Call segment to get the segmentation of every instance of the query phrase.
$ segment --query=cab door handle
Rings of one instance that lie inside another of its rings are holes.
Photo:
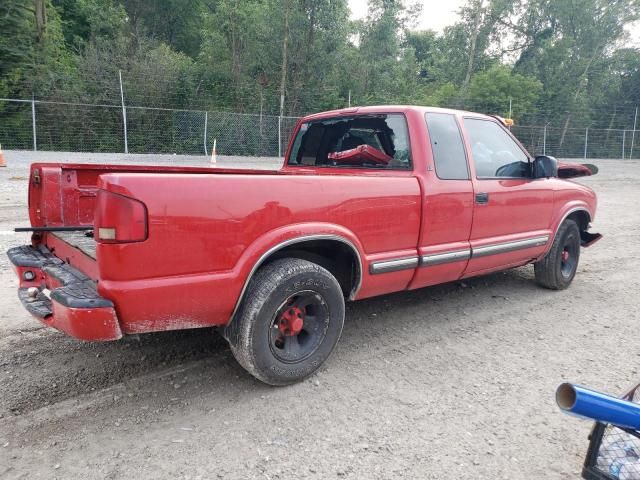
[[[489,194],[484,192],[482,193],[476,193],[475,198],[476,203],[479,204],[487,204],[489,201]]]

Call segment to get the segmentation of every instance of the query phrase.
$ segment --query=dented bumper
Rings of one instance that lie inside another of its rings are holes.
[[[123,336],[113,303],[98,294],[95,282],[83,273],[55,256],[45,247],[20,246],[10,249],[7,254],[20,280],[18,295],[24,307],[34,316],[43,323],[81,340],[98,341],[117,340]]]

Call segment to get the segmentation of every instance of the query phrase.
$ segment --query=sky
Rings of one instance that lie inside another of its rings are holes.
[[[430,29],[441,33],[445,27],[454,24],[458,17],[456,13],[466,0],[431,0],[423,2],[423,8],[418,23],[415,28],[416,30]],[[360,19],[365,17],[367,13],[367,0],[349,0],[349,5],[354,19]]]
[[[424,0],[421,14],[417,24],[413,29],[419,30],[430,29],[442,33],[444,28],[455,23],[458,19],[457,11],[466,3],[466,0]],[[367,13],[367,0],[348,0],[353,19],[360,19],[365,17]],[[640,21],[632,24],[626,29],[630,34],[630,38],[627,46],[640,47]]]

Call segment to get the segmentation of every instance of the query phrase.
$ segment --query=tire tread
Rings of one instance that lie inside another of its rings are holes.
[[[558,230],[551,248],[547,255],[543,259],[538,262],[534,263],[534,270],[536,282],[543,287],[552,290],[559,290],[566,289],[570,284],[573,278],[568,282],[563,281],[559,276],[557,266],[561,252],[562,254],[560,245],[564,238],[566,233],[573,229],[577,232],[579,239],[579,229],[577,223],[571,219],[566,219]]]
[[[285,258],[276,260],[260,268],[252,278],[237,313],[225,330],[226,337],[229,342],[233,355],[241,366],[260,381],[272,385],[285,385],[292,382],[279,380],[265,374],[256,360],[253,342],[252,328],[257,319],[261,309],[277,286],[299,274],[317,273],[323,276],[325,281],[332,282],[334,288],[341,293],[340,285],[333,275],[323,267],[309,261],[296,258]],[[341,320],[344,321],[344,307]]]

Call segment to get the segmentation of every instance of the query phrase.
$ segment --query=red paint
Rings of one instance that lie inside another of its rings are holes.
[[[50,250],[59,258],[73,266],[85,274],[92,279],[98,280],[99,276],[98,269],[98,265],[95,260],[91,258],[77,248],[75,248],[54,235],[46,235],[46,243]]]
[[[53,314],[44,319],[36,317],[44,324],[57,329],[69,335],[82,340],[93,341],[99,341],[116,340],[122,338],[122,333],[117,315],[113,308],[93,308],[89,309],[69,308],[52,299]],[[42,269],[33,267],[13,267],[20,281],[19,288],[42,287],[52,290],[61,286],[58,280],[48,275]],[[32,282],[24,280],[23,276],[25,271],[30,271],[35,274],[35,278]]]
[[[560,162],[558,165],[558,178],[575,178],[585,176],[590,176],[594,174],[598,171],[597,167],[587,164],[583,164]]]
[[[141,202],[131,198],[103,190],[98,190],[94,222],[95,227],[94,234],[102,243],[120,243],[141,242],[147,239],[148,234],[147,215],[145,205]]]
[[[14,271],[18,277],[19,281],[19,288],[39,287],[44,284],[44,274],[40,269],[31,267],[19,267],[12,265]],[[29,281],[24,279],[24,274],[28,271],[33,272],[35,276],[33,280]]]
[[[295,134],[303,122],[335,116],[380,113],[401,113],[407,118],[413,171],[284,165],[279,171],[103,165],[33,164],[29,193],[29,215],[33,226],[88,225],[122,228],[123,236],[115,243],[99,242],[96,261],[50,234],[40,239],[57,254],[96,281],[99,294],[115,303],[115,311],[65,311],[56,306],[55,327],[83,339],[116,339],[123,333],[136,333],[227,324],[249,277],[265,254],[285,242],[311,236],[338,237],[354,247],[362,261],[358,299],[445,282],[528,263],[545,255],[561,222],[570,213],[581,209],[593,220],[596,207],[596,196],[589,188],[559,179],[476,179],[472,154],[464,129],[463,117],[473,116],[496,122],[490,117],[449,110],[417,107],[385,106],[324,112],[299,121]],[[424,115],[428,110],[455,115],[463,135],[471,176],[469,180],[442,180],[437,177]],[[372,263],[433,256],[529,239],[548,235],[547,243],[498,254],[460,259],[446,263],[375,274],[370,273]],[[115,202],[97,206],[97,198],[123,200],[129,212]],[[477,205],[475,195],[480,192],[488,193],[489,202]],[[298,328],[296,321],[286,322],[292,332]]]
[[[332,160],[339,165],[361,165],[364,160],[374,164],[383,165],[387,165],[394,158],[375,148],[368,145],[361,145],[356,148],[340,152],[333,152],[328,154],[328,158]]]
[[[281,314],[278,324],[278,328],[283,335],[288,336],[295,336],[300,333],[304,325],[303,314],[302,310],[297,307],[291,307]]]
[[[117,340],[122,337],[122,332],[116,315],[114,309],[105,307],[88,309],[72,308],[66,307],[53,300],[53,315],[44,321],[44,323],[78,339],[90,341],[104,341]]]
[[[412,148],[423,152],[424,165],[417,167],[416,175],[421,185],[423,200],[420,235],[418,242],[418,255],[431,255],[470,248],[469,239],[473,220],[474,202],[474,188],[471,180],[441,180],[436,173],[431,144],[423,113],[421,111],[417,117],[408,117],[413,127],[411,134]],[[461,277],[468,263],[468,258],[459,261],[417,269],[410,286],[411,289],[419,288],[457,280]],[[462,129],[463,125],[458,117],[458,126]]]

